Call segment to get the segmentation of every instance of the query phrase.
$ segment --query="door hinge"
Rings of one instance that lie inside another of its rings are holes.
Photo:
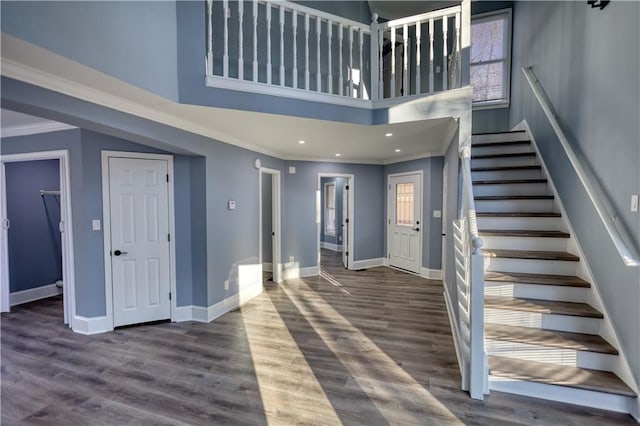
[[[388,253],[388,259],[390,259],[390,253]]]
[[[166,174],[166,182],[169,182],[169,174]]]
[[[345,188],[347,191],[350,189],[349,185],[346,185]]]
[[[172,298],[172,294],[173,293],[169,292],[169,299],[171,302]]]
[[[349,224],[349,218],[346,218],[345,221],[345,223]]]
[[[168,243],[169,242],[171,241],[170,236],[170,234],[167,235],[168,239]]]
[[[388,223],[390,226],[390,219],[388,219]]]

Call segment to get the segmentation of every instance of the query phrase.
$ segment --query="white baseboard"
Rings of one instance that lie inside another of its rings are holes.
[[[455,315],[453,311],[454,304],[451,300],[446,283],[443,283],[444,289],[444,295],[445,303],[448,315],[451,328],[455,351],[458,364],[462,379],[461,380],[461,388],[464,390],[468,390],[468,388],[465,377],[467,376],[466,369],[466,365],[462,358],[461,350],[460,346],[461,346],[459,330],[456,326]]]
[[[262,266],[262,270],[268,272],[273,272],[273,264],[270,262],[263,262]]]
[[[630,401],[630,409],[629,411],[632,417],[639,423],[640,423],[640,396],[639,396]]]
[[[285,280],[315,276],[319,275],[320,271],[318,266],[311,267],[307,267],[301,268],[294,267],[282,270],[282,279]]]
[[[87,317],[75,315],[73,322],[73,331],[80,334],[89,335],[98,334],[110,331],[113,331],[113,328],[108,325],[107,316],[93,317]]]
[[[343,246],[327,242],[323,242],[321,241],[320,243],[320,247],[326,249],[338,252],[342,252],[343,250]]]
[[[55,283],[21,291],[10,293],[10,306],[14,306],[50,297],[58,295],[62,293],[62,288],[58,288]]]
[[[376,267],[385,266],[385,258],[374,258],[372,259],[367,259],[355,261],[352,264],[352,269],[356,270],[359,269],[373,268]]]
[[[432,280],[441,280],[442,278],[442,271],[439,269],[430,269],[422,267],[421,270],[421,277]]]

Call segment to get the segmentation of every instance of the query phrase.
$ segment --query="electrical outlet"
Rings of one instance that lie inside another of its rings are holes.
[[[635,194],[631,196],[631,211],[634,212],[638,212],[638,208],[639,196],[638,194]]]
[[[433,213],[433,217],[436,218],[441,218],[441,210],[434,210]]]
[[[100,220],[92,220],[92,230],[97,231],[99,231],[101,228],[101,224]]]
[[[229,290],[229,281],[227,280],[225,280],[224,284],[225,290]]]

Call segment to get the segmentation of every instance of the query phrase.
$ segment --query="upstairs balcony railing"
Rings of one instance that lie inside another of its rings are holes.
[[[373,101],[433,93],[460,87],[461,7],[457,6],[382,23],[364,24],[287,1],[266,1],[262,0],[218,1],[206,0],[207,30],[206,81],[208,86],[357,106],[365,106]]]

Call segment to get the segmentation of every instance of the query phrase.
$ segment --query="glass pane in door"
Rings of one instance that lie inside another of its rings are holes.
[[[414,222],[414,183],[404,183],[396,185],[396,225],[403,225],[412,226]]]

